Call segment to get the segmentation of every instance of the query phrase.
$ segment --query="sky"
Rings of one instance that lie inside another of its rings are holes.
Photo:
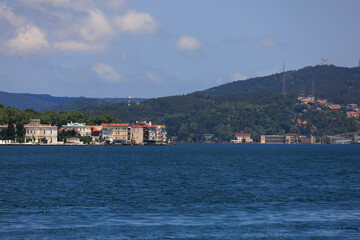
[[[134,97],[151,98],[184,94],[206,89],[233,81],[240,81],[255,77],[270,75],[281,71],[285,62],[285,70],[295,70],[308,66],[322,64],[322,58],[337,66],[354,67],[359,65],[360,53],[360,32],[357,27],[360,22],[360,0],[303,0],[299,1],[273,0],[137,0],[0,0],[0,91],[23,93],[50,94],[56,96],[115,97]]]

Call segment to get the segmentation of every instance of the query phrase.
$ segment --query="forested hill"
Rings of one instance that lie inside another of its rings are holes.
[[[333,102],[340,103],[360,103],[360,68],[358,67],[353,68],[339,67],[332,65],[321,65],[323,66],[308,67],[295,71],[291,71],[285,72],[286,86],[287,92],[297,95],[300,93],[300,85],[305,92],[305,95],[311,95],[313,90],[313,81],[316,96],[327,99]],[[248,93],[265,92],[282,92],[282,85],[283,73],[279,73],[270,76],[253,78],[243,81],[240,80],[194,93],[196,95],[219,96],[224,96],[234,94]]]
[[[48,107],[54,105],[66,103],[76,100],[82,99],[84,98],[78,97],[56,97],[46,94],[41,94],[19,93],[12,93],[0,91],[0,103],[4,104],[5,106],[9,106],[25,110],[26,109],[30,108],[31,109],[40,110]]]
[[[73,111],[74,109],[87,107],[99,105],[105,103],[114,103],[127,101],[127,98],[96,98],[74,97],[57,97],[46,94],[15,93],[11,93],[0,91],[0,102],[6,106],[10,106],[24,110],[27,109],[33,109],[38,111],[42,111],[47,110],[54,111],[58,110],[63,111]],[[138,99],[132,99],[135,101],[143,101],[144,99],[136,98]]]

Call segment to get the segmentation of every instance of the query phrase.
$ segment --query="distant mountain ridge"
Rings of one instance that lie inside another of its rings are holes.
[[[236,81],[201,91],[195,92],[184,96],[195,96],[201,98],[215,97],[228,98],[230,99],[232,95],[247,94],[270,93],[281,93],[282,89],[282,80],[285,73],[286,84],[286,88],[288,95],[299,96],[301,87],[303,95],[312,95],[315,91],[315,95],[320,98],[325,98],[330,101],[341,104],[354,103],[360,104],[360,67],[351,68],[343,67],[337,67],[333,65],[321,65],[323,66],[306,67],[298,70],[288,71],[284,73],[279,73],[268,76]],[[128,98],[97,98],[75,97],[55,97],[50,95],[40,94],[18,93],[9,93],[0,91],[0,102],[7,106],[23,109],[31,108],[38,111],[64,111],[68,112],[78,110],[87,112],[90,108],[102,109],[108,109],[109,105],[116,103],[126,102]],[[183,98],[180,96],[166,97],[166,99],[177,99],[180,105]],[[141,102],[147,99],[143,98],[133,98],[131,102]],[[150,101],[154,104],[161,102],[163,98],[157,98]],[[181,106],[177,106],[176,108],[181,108]]]
[[[41,94],[19,93],[12,93],[0,91],[0,103],[4,104],[5,106],[9,106],[17,108],[24,110],[29,108],[33,109],[37,111],[52,110],[56,110],[51,107],[59,105],[59,109],[62,104],[70,104],[71,102],[84,101],[84,102],[89,101],[94,104],[99,105],[99,103],[115,103],[127,101],[127,98],[97,98],[75,97],[58,97],[52,96],[48,94]],[[131,101],[141,101],[146,100],[143,98],[135,98]],[[92,106],[89,104],[83,106],[87,107]]]

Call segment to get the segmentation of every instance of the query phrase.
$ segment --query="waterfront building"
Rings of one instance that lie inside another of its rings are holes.
[[[74,123],[70,122],[72,123],[67,123],[67,125],[63,125],[62,128],[63,130],[68,131],[74,130],[81,136],[91,136],[91,130],[90,126],[88,126],[84,123]]]
[[[285,136],[283,135],[261,135],[261,143],[264,144],[281,144],[285,143]]]
[[[95,125],[97,126],[93,125],[95,126],[90,126],[91,130],[91,136],[93,141],[100,140],[101,133],[102,127],[101,125]]]
[[[295,144],[296,142],[296,134],[292,134],[288,133],[290,134],[285,134],[285,143],[288,144]]]
[[[25,136],[26,140],[29,140],[34,143],[39,143],[56,144],[57,142],[57,127],[40,123],[40,119],[30,119],[30,123],[26,125],[24,125],[25,130],[26,128],[26,132]]]
[[[251,133],[236,133],[235,135],[236,139],[235,140],[231,140],[231,143],[253,143],[253,140],[251,138]]]
[[[131,127],[129,123],[120,123],[122,124],[114,123],[107,123],[101,125],[102,127],[101,136],[104,141],[106,141],[110,143],[130,144],[131,142]]]
[[[333,144],[350,144],[354,141],[352,139],[341,137],[332,136],[328,136],[329,140],[330,138],[330,143]]]
[[[312,135],[309,135],[305,136],[300,136],[300,143],[303,144],[315,144],[316,140],[316,138]]]
[[[153,126],[151,122],[146,123],[148,122],[141,121],[143,122],[137,122],[131,127],[134,128],[138,127],[136,128],[142,127],[143,129],[143,143],[148,145],[152,145],[161,144],[167,142],[167,134],[165,125],[154,125]]]
[[[143,145],[144,143],[144,130],[143,126],[139,126],[133,125],[131,128],[131,133],[132,143],[138,145]]]
[[[160,144],[166,141],[167,140],[165,126],[163,125],[153,125],[149,127],[148,128],[148,138],[143,140],[149,144]]]

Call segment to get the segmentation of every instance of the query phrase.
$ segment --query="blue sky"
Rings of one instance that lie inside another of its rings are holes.
[[[243,1],[237,0],[80,0],[14,0],[0,2],[0,75],[1,91],[51,94],[57,96],[116,97],[134,96],[147,98],[185,94],[233,81],[268,75],[282,71],[283,61],[287,70],[294,70],[309,66],[321,64],[321,58],[329,59],[329,63],[339,66],[352,67],[359,65],[360,53],[360,33],[357,28],[360,21],[360,1],[304,0],[300,1],[270,0]]]

